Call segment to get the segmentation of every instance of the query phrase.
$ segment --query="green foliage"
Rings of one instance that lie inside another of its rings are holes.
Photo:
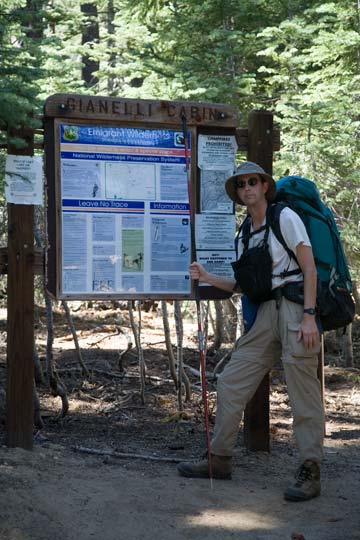
[[[239,110],[242,126],[246,125],[246,115],[253,107],[273,110],[281,131],[282,149],[276,154],[275,173],[280,176],[288,171],[310,177],[316,181],[323,196],[333,210],[340,227],[354,271],[359,267],[359,241],[360,99],[360,20],[358,3],[345,0],[137,0],[55,0],[51,3],[44,0],[3,0],[0,10],[0,75],[3,83],[0,89],[0,144],[7,141],[6,130],[24,124],[35,123],[30,114],[40,112],[45,98],[54,93],[86,93],[143,98],[186,99],[229,103]],[[82,69],[86,61],[93,61],[96,67],[92,87],[82,81]],[[97,37],[84,42],[84,29],[95,27]],[[96,7],[91,15],[85,4]]]
[[[333,210],[339,225],[355,275],[359,266],[359,207],[360,133],[359,129],[360,107],[359,103],[360,55],[359,12],[356,5],[340,1],[337,2],[314,2],[313,6],[290,20],[283,21],[278,27],[267,27],[260,36],[265,46],[258,54],[265,60],[261,71],[264,75],[270,97],[275,105],[274,109],[281,127],[283,147],[278,159],[276,169],[281,174],[286,170],[312,178],[316,181],[324,198]]]
[[[258,47],[257,32],[270,23],[276,24],[281,21],[282,2],[245,1],[233,0],[223,1],[215,0],[199,1],[177,2],[139,2],[133,10],[133,15],[146,29],[145,45],[141,55],[142,65],[149,68],[149,74],[157,74],[170,97],[186,98],[230,103],[244,110],[249,110],[255,102],[257,72],[260,62],[257,56]],[[149,75],[145,71],[144,79]]]
[[[37,96],[39,92],[37,81],[41,74],[39,54],[28,26],[30,17],[21,7],[21,5],[14,2],[13,6],[8,6],[8,10],[0,11],[0,54],[1,58],[0,75],[2,82],[0,89],[0,129],[2,130],[16,127],[27,119],[37,105]],[[6,134],[0,130],[0,142],[6,141]]]

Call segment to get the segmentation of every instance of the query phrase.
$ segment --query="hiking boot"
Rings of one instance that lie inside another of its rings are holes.
[[[180,475],[189,478],[209,478],[208,457],[197,462],[182,462],[178,464],[177,468]],[[215,479],[231,479],[232,463],[232,456],[220,456],[211,454],[212,477]]]
[[[320,470],[319,466],[315,461],[307,460],[300,466],[295,475],[295,484],[287,488],[284,494],[285,500],[292,501],[304,501],[319,496],[321,491],[320,476]]]

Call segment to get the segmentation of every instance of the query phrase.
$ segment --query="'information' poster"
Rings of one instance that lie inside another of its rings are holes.
[[[62,215],[62,271],[61,294],[109,293],[130,294],[146,294],[163,293],[190,294],[191,287],[188,270],[191,255],[190,214],[183,133],[176,130],[64,124],[60,123],[60,162]]]

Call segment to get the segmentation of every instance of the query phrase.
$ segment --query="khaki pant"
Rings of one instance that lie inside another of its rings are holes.
[[[255,392],[262,379],[280,356],[283,363],[288,392],[292,410],[294,431],[302,462],[308,459],[321,463],[324,431],[324,414],[321,396],[321,389],[317,374],[319,346],[310,351],[305,349],[302,341],[297,342],[297,335],[303,315],[303,306],[290,302],[283,297],[277,310],[275,301],[271,300],[260,305],[255,322],[250,330],[237,341],[231,359],[218,379],[218,396],[216,420],[213,439],[211,444],[212,452],[217,455],[231,456],[236,443],[239,426],[246,405]]]

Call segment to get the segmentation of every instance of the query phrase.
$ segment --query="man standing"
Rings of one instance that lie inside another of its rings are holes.
[[[297,264],[278,241],[271,229],[266,223],[268,205],[275,197],[276,185],[272,177],[255,163],[245,162],[238,167],[235,175],[227,180],[225,186],[228,195],[234,202],[245,206],[250,217],[250,233],[244,246],[244,238],[240,237],[239,246],[239,255],[249,249],[266,244],[271,263],[270,268],[269,293],[259,305],[256,318],[250,330],[237,341],[231,359],[218,379],[217,394],[217,414],[211,448],[213,477],[219,479],[231,479],[232,457],[237,438],[239,426],[245,407],[254,394],[261,381],[280,356],[282,361],[293,415],[293,425],[301,462],[295,476],[295,482],[287,488],[284,494],[285,499],[295,501],[310,499],[320,494],[320,464],[322,457],[324,426],[324,416],[320,385],[317,375],[317,356],[320,349],[319,334],[315,316],[317,274],[310,242],[304,225],[298,215],[289,208],[284,208],[280,214],[280,228],[288,248],[296,254]],[[199,263],[193,263],[190,267],[191,278],[225,290],[241,292],[238,279],[227,279],[208,272]],[[183,476],[195,478],[208,477],[208,459],[196,463],[186,462],[178,464],[178,471]],[[304,299],[303,306],[288,300],[284,295],[287,287],[303,281]]]

